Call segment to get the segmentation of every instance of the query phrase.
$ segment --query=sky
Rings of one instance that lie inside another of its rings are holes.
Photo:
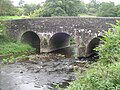
[[[31,3],[35,3],[36,4],[44,2],[46,0],[22,0],[26,2],[24,3],[30,4]],[[98,0],[96,1],[103,2],[110,2],[111,1],[116,3],[114,4],[120,4],[120,0]],[[12,3],[16,6],[19,4],[17,3],[21,0],[10,0],[14,2]],[[86,3],[88,3],[92,0],[82,0]]]

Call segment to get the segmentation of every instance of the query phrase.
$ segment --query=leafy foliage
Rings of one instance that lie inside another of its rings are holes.
[[[116,61],[120,61],[119,57],[120,59],[120,21],[117,21],[117,25],[112,25],[113,27],[113,31],[115,32],[111,32],[111,30],[107,30],[109,31],[107,32],[106,33],[103,37],[103,38],[100,39],[102,40],[104,44],[102,44],[98,47],[95,49],[100,52],[99,53],[100,58],[99,58],[101,62],[106,63],[112,63]]]
[[[106,17],[119,17],[120,15],[120,5],[115,5],[114,2],[103,2],[101,3],[96,0],[91,0],[91,2],[87,4],[84,3],[84,0],[47,0],[43,3],[39,4],[25,4],[24,0],[20,0],[19,2],[19,6],[14,6],[12,2],[9,0],[1,0],[0,3],[0,16],[2,16],[11,15],[9,16],[15,15],[22,16],[20,15],[35,17],[43,17],[60,16],[77,16],[81,14],[87,14],[96,16],[97,14],[97,16]]]
[[[76,80],[77,81],[75,81],[69,84],[71,85],[66,89],[64,90],[119,90],[120,88],[120,74],[119,76],[120,72],[120,62],[118,63],[114,63],[114,64],[107,66],[109,67],[98,65],[95,67],[94,65],[94,69],[91,69],[85,72],[84,74],[87,74],[84,76],[78,76]]]
[[[88,14],[95,14],[97,11],[100,5],[96,0],[91,0],[91,2],[87,4],[88,12]]]
[[[87,4],[86,4],[81,0],[46,0],[46,1],[39,9],[33,10],[35,11],[30,14],[30,15],[34,17],[34,16],[37,17],[44,17],[59,16],[77,16],[81,14],[98,15],[96,16],[107,17],[119,17],[120,15],[120,5],[115,5],[114,2],[104,2],[100,3],[96,1],[98,0],[91,0],[91,2]]]
[[[120,20],[119,22],[118,20],[116,25],[112,25],[113,27],[113,32],[110,31],[112,30],[107,30],[109,31],[105,33],[105,34],[101,39],[103,42],[100,46],[95,49],[98,51],[99,51],[99,61],[90,66],[90,69],[81,74],[78,75],[76,81],[70,83],[70,86],[66,89],[64,90],[119,90],[120,88]]]
[[[0,16],[3,15],[11,15],[9,16],[14,15],[15,15],[17,10],[14,6],[10,0],[0,0]]]
[[[45,4],[38,10],[36,10],[33,14],[33,15],[46,17],[55,16],[77,16],[79,12],[80,13],[83,13],[87,11],[86,7],[84,3],[85,2],[83,2],[79,0],[46,0]]]
[[[116,13],[117,17],[120,17],[120,3],[119,5],[116,5],[115,9],[116,7]]]
[[[112,17],[116,16],[115,5],[113,2],[108,3],[102,2],[104,3],[101,3],[97,13],[98,13],[98,16],[111,17]]]
[[[21,9],[19,7],[19,10],[21,10],[21,13],[18,14],[23,15],[21,14],[28,16],[34,12],[34,11],[39,9],[41,7],[40,4],[27,4],[23,5]]]
[[[9,57],[11,58],[5,58],[2,60],[2,64],[11,63],[13,63],[15,60],[14,56]]]

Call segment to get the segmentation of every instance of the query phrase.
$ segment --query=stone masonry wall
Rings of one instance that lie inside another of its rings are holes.
[[[15,39],[20,40],[21,36],[27,31],[32,31],[36,33],[40,38],[41,39],[43,37],[47,39],[49,43],[49,39],[55,34],[60,32],[64,32],[68,34],[74,38],[78,46],[84,45],[85,46],[83,50],[85,53],[86,49],[86,48],[89,43],[93,38],[98,36],[102,36],[103,34],[102,30],[109,30],[107,29],[112,27],[111,26],[107,24],[110,23],[115,24],[116,22],[116,20],[120,20],[120,18],[101,17],[46,17],[44,18],[38,18],[24,19],[20,19],[9,21],[9,25],[8,30],[9,35],[13,37]]]

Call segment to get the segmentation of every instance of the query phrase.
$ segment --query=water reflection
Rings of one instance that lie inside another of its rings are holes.
[[[64,56],[68,58],[77,56],[78,52],[78,49],[74,47],[68,47],[60,49],[59,49],[49,52],[55,54],[59,54],[66,55]]]

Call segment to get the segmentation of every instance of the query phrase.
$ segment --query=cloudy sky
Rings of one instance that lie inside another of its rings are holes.
[[[40,3],[41,3],[45,1],[46,0],[23,0],[26,1],[24,2],[28,4],[33,3],[37,3],[35,4]],[[103,2],[110,2],[111,1],[116,3],[114,4],[120,4],[120,0],[98,0],[96,1]],[[21,0],[10,0],[13,1],[14,5],[18,5],[18,2]],[[86,3],[88,3],[92,0],[82,0]]]

